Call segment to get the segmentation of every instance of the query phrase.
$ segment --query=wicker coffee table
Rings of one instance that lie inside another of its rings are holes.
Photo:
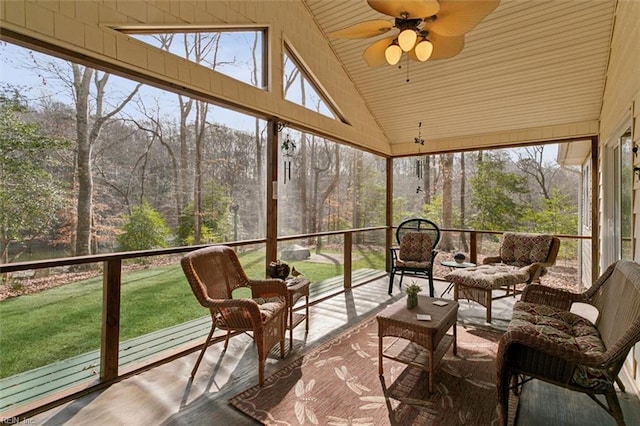
[[[426,369],[429,373],[429,392],[433,392],[433,381],[435,368],[450,346],[453,345],[453,354],[457,354],[456,331],[457,314],[459,303],[455,301],[422,296],[418,296],[418,306],[410,310],[406,308],[406,299],[401,300],[388,307],[377,315],[379,343],[379,375],[383,376],[383,357],[410,365]],[[431,320],[417,320],[418,314],[431,316]],[[441,307],[433,303],[447,303]],[[450,328],[454,328],[452,334],[447,334]],[[394,339],[383,339],[390,336]]]

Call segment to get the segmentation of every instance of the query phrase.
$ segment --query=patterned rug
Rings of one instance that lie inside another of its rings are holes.
[[[378,376],[378,348],[377,325],[375,319],[369,319],[300,358],[266,379],[265,387],[254,386],[230,399],[229,403],[241,412],[266,425],[476,425],[490,425],[499,423],[496,409],[497,393],[495,386],[495,356],[500,332],[458,325],[458,355],[454,356],[450,348],[435,373],[434,392],[428,393],[428,373],[422,369],[407,366],[389,359],[384,359],[384,379]],[[514,396],[508,412],[515,418],[517,400]],[[408,342],[407,351],[415,350],[416,346]]]

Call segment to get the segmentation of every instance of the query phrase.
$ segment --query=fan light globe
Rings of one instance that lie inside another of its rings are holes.
[[[429,59],[433,51],[433,45],[429,40],[424,39],[416,45],[414,53],[419,61],[423,62]]]
[[[394,65],[398,63],[402,55],[402,50],[398,44],[393,43],[386,48],[385,53],[385,58],[389,65]]]
[[[398,36],[398,44],[402,51],[407,52],[411,50],[414,46],[417,39],[417,33],[412,29],[404,29]]]

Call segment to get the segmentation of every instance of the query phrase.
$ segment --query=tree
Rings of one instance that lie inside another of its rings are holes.
[[[91,254],[91,247],[93,212],[93,185],[92,151],[103,127],[106,123],[120,112],[135,95],[141,85],[139,84],[113,109],[109,112],[104,111],[107,94],[106,88],[110,77],[109,73],[101,73],[96,70],[73,63],[69,63],[72,70],[72,84],[76,111],[77,174],[78,182],[77,213],[75,256]],[[95,91],[92,100],[92,83]]]
[[[61,186],[46,168],[50,159],[49,152],[68,146],[68,141],[45,136],[38,125],[28,122],[23,118],[29,111],[18,94],[17,88],[12,96],[5,93],[0,94],[0,207],[0,251],[2,263],[9,263],[9,244],[13,241],[30,242],[50,232],[56,217],[56,213],[63,203],[63,194]],[[13,257],[17,257],[22,252],[18,252]]]
[[[478,230],[516,230],[521,229],[526,204],[524,198],[529,192],[526,186],[526,179],[518,174],[506,171],[506,160],[496,155],[485,154],[478,164],[476,175],[469,179],[472,192],[472,204],[476,211],[471,221],[473,227]]]
[[[443,199],[448,201],[442,204],[442,223],[441,227],[446,228],[451,228],[453,224],[453,198],[452,194],[453,168],[454,159],[452,154],[444,154],[440,156],[443,183],[443,187],[442,191]],[[450,251],[454,248],[452,236],[451,232],[443,232],[440,243],[440,248],[445,251]]]
[[[123,251],[144,250],[166,247],[170,231],[160,214],[151,207],[146,200],[141,204],[133,207],[131,214],[125,217],[126,222],[123,227],[123,232],[117,238],[120,247]]]
[[[201,236],[202,241],[209,243],[226,241],[232,234],[232,218],[230,210],[231,202],[231,198],[225,194],[225,187],[213,181],[205,185],[202,195],[202,206],[200,222],[202,227]],[[195,243],[194,210],[193,205],[188,205],[184,210],[179,222],[177,236],[180,244],[185,244],[189,245]]]
[[[562,234],[569,234],[573,235],[578,233],[578,217],[577,206],[571,201],[567,195],[563,194],[557,189],[553,188],[548,199],[543,200],[542,210],[538,210],[530,209],[527,213],[525,219],[529,222],[535,225],[534,230],[539,233]]]
[[[561,193],[559,189],[553,188],[548,199],[543,199],[542,208],[541,210],[530,209],[527,213],[525,219],[534,225],[534,231],[539,233],[552,234],[566,234],[571,235],[578,234],[578,218],[577,205],[570,198],[567,194]],[[575,259],[577,250],[578,242],[572,239],[567,239],[561,243],[559,258]]]
[[[538,146],[528,147],[518,151],[518,159],[515,166],[535,181],[543,197],[548,200],[550,198],[551,186],[553,179],[559,168],[557,165],[554,167],[544,163],[544,144]]]
[[[466,176],[465,153],[461,151],[460,156],[460,205],[459,209],[460,211],[460,216],[459,225],[461,229],[465,229],[466,225]],[[465,232],[460,232],[460,238],[461,250],[465,252],[469,252],[469,248]]]

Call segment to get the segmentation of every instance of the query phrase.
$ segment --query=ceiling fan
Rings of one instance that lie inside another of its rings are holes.
[[[384,34],[394,34],[375,42],[365,49],[363,56],[368,66],[394,65],[398,63],[404,51],[411,60],[423,62],[429,60],[451,58],[461,52],[464,46],[464,35],[475,27],[498,6],[500,0],[366,0],[370,7],[383,14],[393,17],[393,21],[380,19],[362,22],[346,28],[330,33],[331,38],[358,39],[374,37]]]

